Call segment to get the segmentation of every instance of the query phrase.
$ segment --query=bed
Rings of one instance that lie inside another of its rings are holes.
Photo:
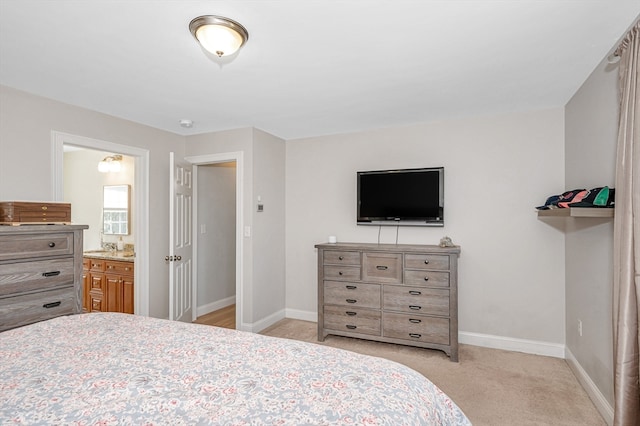
[[[320,345],[197,324],[188,324],[132,315],[113,313],[91,313],[60,317],[0,333],[0,424],[152,424],[191,425],[202,424],[247,425],[277,424],[298,425],[358,424],[371,425],[470,425],[469,420],[452,400],[426,378],[413,370],[395,362]]]

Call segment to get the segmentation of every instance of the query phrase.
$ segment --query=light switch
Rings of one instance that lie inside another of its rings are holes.
[[[250,237],[251,235],[251,227],[249,226],[245,226],[244,229],[244,237]]]

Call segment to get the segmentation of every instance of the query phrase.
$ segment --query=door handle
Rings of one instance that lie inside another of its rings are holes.
[[[170,262],[174,260],[174,257],[172,256],[165,256],[165,261],[166,261]]]

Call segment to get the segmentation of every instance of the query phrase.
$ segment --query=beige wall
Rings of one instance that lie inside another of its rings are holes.
[[[198,316],[223,307],[225,301],[236,296],[236,168],[234,163],[224,163],[198,167],[197,180],[198,230],[198,243],[197,276],[203,278],[198,281],[197,294]],[[208,305],[216,309],[206,309]]]
[[[613,273],[613,219],[567,219],[566,224],[566,343],[569,350],[609,404],[613,404],[612,283]],[[617,90],[617,66],[611,66],[604,59],[565,107],[566,124],[565,144],[566,160],[565,173],[567,189],[590,188],[607,185],[613,187],[615,183],[615,162],[617,138],[618,107]],[[582,322],[583,335],[578,334],[578,321]]]
[[[254,129],[253,135],[254,141],[254,174],[253,201],[251,205],[247,206],[253,215],[254,265],[254,321],[267,318],[275,313],[281,312],[284,316],[285,302],[285,158],[285,141],[267,133]],[[264,212],[257,212],[258,196],[264,207]]]
[[[52,131],[60,132],[150,150],[149,174],[151,209],[149,223],[151,234],[149,261],[149,315],[156,317],[168,317],[168,267],[163,259],[168,252],[169,152],[174,151],[182,156],[184,148],[184,137],[114,117],[32,95],[0,85],[0,200],[51,201],[55,198],[52,183]]]
[[[384,130],[287,141],[286,174],[286,253],[286,308],[313,317],[316,311],[316,255],[314,244],[326,242],[328,235],[336,235],[339,241],[377,242],[378,227],[356,225],[356,171],[362,170],[445,166],[445,228],[400,227],[398,239],[400,243],[437,244],[445,234],[462,247],[459,263],[459,326],[462,333],[475,333],[563,345],[565,340],[564,259],[564,235],[538,219],[534,207],[564,186],[564,129],[563,110],[559,108],[533,112],[452,120]],[[383,227],[380,242],[394,243],[396,227]]]

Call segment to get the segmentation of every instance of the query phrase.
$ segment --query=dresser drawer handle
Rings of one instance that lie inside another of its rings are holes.
[[[379,270],[387,270],[388,268],[388,266],[380,265],[376,266],[376,269]]]
[[[346,288],[350,290],[354,290],[357,289],[357,286],[351,285],[347,285]]]
[[[346,313],[345,311],[346,315],[351,316],[356,316],[357,314],[356,312],[350,311],[346,311]]]
[[[421,336],[421,334],[415,333],[409,333],[409,336],[413,338],[420,338]]]
[[[59,271],[50,271],[52,272],[48,272],[42,273],[43,278],[44,277],[51,277],[60,275],[61,272]]]
[[[344,258],[343,256],[339,256],[339,260],[341,261],[345,259]]]
[[[49,242],[48,245],[50,248],[54,248],[56,244],[54,243],[56,242]]]
[[[428,259],[424,261],[424,264],[429,264],[429,260]]]
[[[357,326],[353,325],[346,325],[346,328],[353,330],[357,328]]]
[[[421,310],[421,306],[414,305],[410,305],[409,308],[412,310]]]
[[[421,295],[421,291],[409,291],[409,294],[412,295]]]
[[[427,277],[424,277],[424,281],[428,281],[429,279],[428,275]]]
[[[339,270],[338,275],[342,276],[344,274],[342,273],[344,272],[340,271]]]
[[[358,301],[355,299],[346,299],[346,302],[352,304],[356,303]]]
[[[61,305],[61,301],[57,301],[55,302],[47,303],[43,305],[43,308],[53,308]]]
[[[416,319],[413,318],[409,319],[409,322],[416,324],[421,323],[421,320],[420,319]]]

